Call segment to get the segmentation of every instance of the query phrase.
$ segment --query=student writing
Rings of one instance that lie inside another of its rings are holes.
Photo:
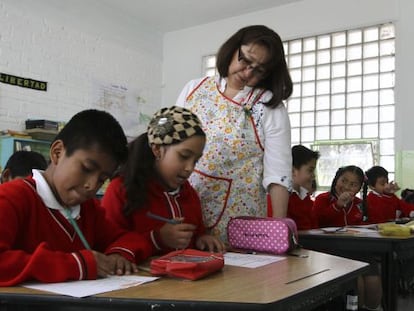
[[[224,244],[219,240],[211,235],[207,234],[203,221],[200,201],[197,193],[187,180],[193,171],[196,163],[202,155],[206,139],[201,123],[197,116],[185,108],[173,106],[168,108],[163,108],[155,114],[149,124],[147,132],[139,136],[129,144],[129,155],[127,163],[121,169],[120,176],[112,180],[107,189],[102,200],[108,216],[123,227],[143,234],[154,245],[159,255],[175,249],[194,248],[212,251],[224,251]]]
[[[33,177],[13,180],[0,187],[0,274],[0,286],[11,286],[29,280],[36,280],[44,282],[57,282],[71,280],[92,279],[114,274],[128,274],[137,272],[136,262],[148,257],[152,251],[152,246],[141,236],[133,232],[127,232],[105,218],[103,209],[95,198],[95,194],[106,179],[110,177],[127,156],[127,141],[121,126],[109,113],[97,110],[85,110],[75,115],[57,135],[50,148],[50,163],[45,171],[34,170]],[[91,249],[87,249],[67,217],[67,212],[74,219]]]

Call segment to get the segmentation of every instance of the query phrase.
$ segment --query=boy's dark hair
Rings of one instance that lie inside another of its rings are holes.
[[[318,151],[314,151],[302,145],[296,145],[292,147],[292,153],[293,167],[297,169],[299,169],[304,165],[305,165],[314,159],[317,160],[319,159],[320,155]]]
[[[44,170],[47,168],[48,164],[44,156],[38,152],[21,150],[22,151],[17,151],[11,155],[6,164],[3,170],[9,169],[10,177],[14,178],[17,176],[27,176],[31,174],[33,169],[37,169]]]
[[[414,189],[406,188],[401,191],[401,198],[406,202],[412,204],[414,204]]]
[[[127,139],[121,126],[117,120],[109,113],[101,110],[89,109],[80,112],[73,116],[70,120],[57,135],[54,140],[62,140],[65,147],[67,156],[71,156],[77,149],[89,149],[93,147],[97,147],[101,151],[111,155],[117,163],[121,163],[125,161],[128,155],[127,146]]]
[[[365,174],[367,178],[367,182],[369,186],[375,186],[376,183],[379,177],[384,177],[388,179],[388,171],[384,168],[381,166],[374,166],[365,172]]]

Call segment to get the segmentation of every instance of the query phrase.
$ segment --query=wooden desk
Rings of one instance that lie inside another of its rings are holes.
[[[391,237],[381,236],[377,231],[358,233],[325,233],[319,229],[314,230],[299,231],[299,242],[304,248],[321,251],[331,254],[340,255],[344,252],[353,252],[356,254],[363,252],[371,252],[375,255],[381,258],[381,268],[384,297],[384,301],[386,309],[392,311],[397,310],[398,286],[399,272],[397,259],[405,259],[414,258],[414,236],[404,237]]]
[[[45,308],[56,310],[164,310],[273,310],[310,310],[329,301],[334,297],[342,296],[351,289],[356,289],[356,277],[368,269],[368,264],[361,262],[317,252],[302,250],[309,258],[302,258],[289,256],[284,260],[259,268],[253,269],[230,266],[225,266],[223,270],[204,279],[196,281],[189,281],[165,278],[149,283],[123,290],[116,291],[85,298],[76,298],[52,294],[20,287],[0,288],[0,310],[45,310]]]

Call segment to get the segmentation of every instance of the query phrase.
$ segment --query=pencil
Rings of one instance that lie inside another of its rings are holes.
[[[180,224],[181,222],[181,221],[174,219],[166,218],[152,213],[148,211],[146,215],[150,218],[162,221],[167,223],[174,224]]]

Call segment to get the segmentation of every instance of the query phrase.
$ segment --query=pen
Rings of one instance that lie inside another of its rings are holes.
[[[85,249],[90,250],[91,250],[91,248],[89,244],[83,234],[76,222],[73,218],[70,211],[69,212],[69,208],[64,208],[65,211],[68,219],[84,245]]]
[[[181,221],[174,219],[167,218],[154,214],[148,211],[146,215],[150,218],[162,221],[167,223],[174,224],[180,224],[181,222]]]

